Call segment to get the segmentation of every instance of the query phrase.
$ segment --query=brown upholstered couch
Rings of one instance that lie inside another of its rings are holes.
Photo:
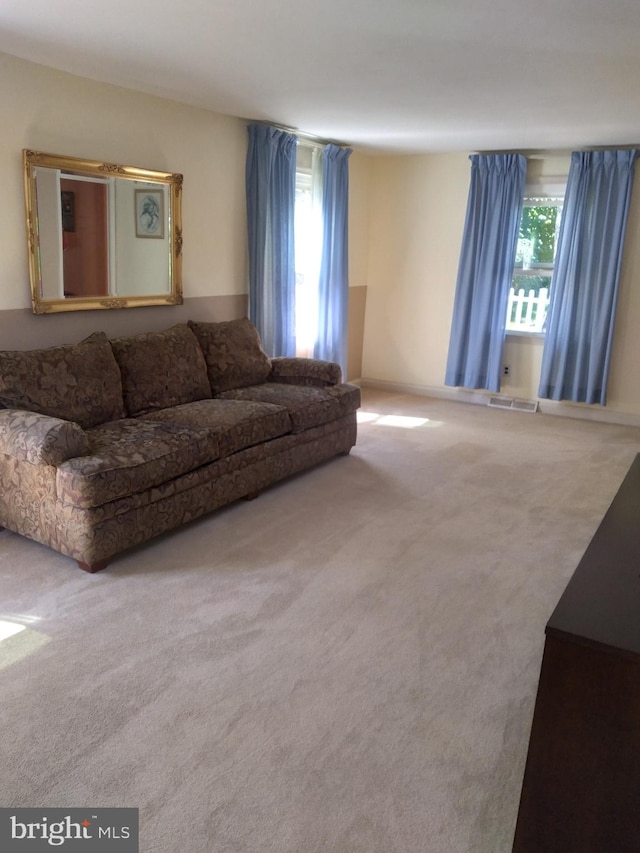
[[[239,498],[250,497],[272,483],[336,455],[348,453],[356,440],[356,411],[360,403],[359,388],[342,382],[338,364],[311,359],[269,358],[263,352],[255,329],[247,319],[227,322],[179,324],[166,331],[110,340],[101,331],[77,344],[22,352],[0,352],[0,525],[74,558],[87,572],[102,569],[113,555]]]

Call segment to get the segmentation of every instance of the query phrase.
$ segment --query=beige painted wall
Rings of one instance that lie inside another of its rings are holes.
[[[368,287],[371,195],[374,158],[355,151],[349,160],[349,225],[349,314],[348,365],[348,379],[360,379],[362,375],[362,360]]]
[[[613,348],[607,407],[613,410],[628,411],[640,414],[640,169],[636,166],[636,176],[629,216],[626,242],[621,275],[620,292]]]
[[[424,391],[451,392],[444,384],[444,377],[459,255],[466,208],[470,168],[467,153],[405,157],[375,157],[370,194],[371,204],[369,271],[362,375],[364,379],[413,386]],[[633,194],[621,280],[621,289],[609,386],[607,411],[640,416],[640,245],[640,179],[638,175]],[[505,361],[511,365],[512,375],[502,390],[507,395],[536,399],[543,342],[540,338],[509,336],[505,348]],[[535,169],[557,174],[566,158],[554,158],[545,167],[536,164]]]
[[[371,193],[370,248],[363,364],[363,377],[426,386],[441,386],[443,382],[456,274],[468,187],[467,157],[463,154],[433,156],[374,157]]]
[[[350,287],[366,287],[368,283],[369,271],[369,254],[371,198],[373,166],[376,159],[360,152],[354,152],[349,159],[349,185],[350,189],[349,200],[349,281]]]
[[[5,214],[0,235],[0,252],[3,259],[2,286],[0,290],[0,310],[23,308],[29,305],[21,157],[23,147],[184,174],[183,213],[184,237],[184,297],[246,293],[244,178],[246,131],[243,121],[80,78],[0,54],[0,102],[3,106],[3,119],[0,134],[0,182],[4,188]]]

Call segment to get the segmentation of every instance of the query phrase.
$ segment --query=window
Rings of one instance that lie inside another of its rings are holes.
[[[505,330],[512,332],[544,333],[549,303],[549,297],[564,197],[560,194],[545,196],[532,194],[525,197],[520,225],[514,272],[509,297]]]
[[[296,169],[295,220],[295,268],[296,290],[295,302],[296,354],[300,356],[313,356],[317,336],[318,314],[318,297],[319,275],[322,245],[322,195],[321,148],[298,141]]]

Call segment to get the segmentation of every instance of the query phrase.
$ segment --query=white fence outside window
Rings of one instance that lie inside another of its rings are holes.
[[[533,289],[526,292],[521,288],[517,292],[511,287],[509,295],[506,330],[511,331],[523,331],[543,333],[549,304],[548,288],[541,288],[537,294]]]

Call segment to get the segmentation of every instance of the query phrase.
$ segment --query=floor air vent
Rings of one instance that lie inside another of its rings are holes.
[[[522,400],[501,396],[490,396],[488,403],[489,406],[499,408],[531,413],[537,412],[538,408],[538,402],[531,400]]]

